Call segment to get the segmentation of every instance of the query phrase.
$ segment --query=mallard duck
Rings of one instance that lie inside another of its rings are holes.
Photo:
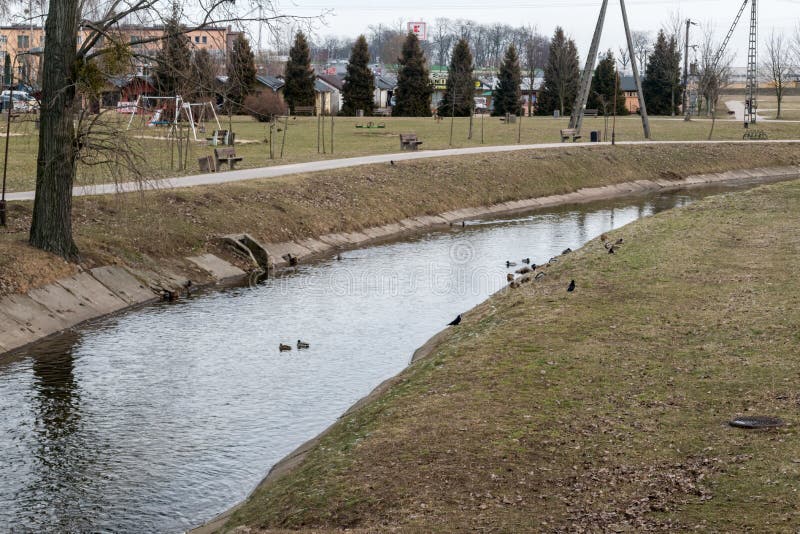
[[[309,343],[301,341],[302,340],[297,340],[297,346],[298,350],[301,349],[306,349],[310,347]]]
[[[525,264],[530,264],[531,262],[530,258],[526,258],[522,260],[522,263]]]
[[[571,253],[572,251],[572,249],[570,248],[566,248],[562,253],[562,255],[566,255]]]
[[[507,261],[506,262],[506,267],[508,268],[513,267],[517,265],[515,262]]]
[[[287,344],[280,343],[279,346],[279,350],[280,352],[291,351],[292,349],[290,345],[285,345]]]
[[[507,281],[509,282],[513,282],[515,277],[514,278],[514,274],[510,273],[508,273],[507,276]]]
[[[179,293],[176,291],[167,289],[163,289],[161,295],[163,301],[173,302],[179,300]]]

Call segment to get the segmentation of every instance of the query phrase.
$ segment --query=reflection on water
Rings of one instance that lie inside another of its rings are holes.
[[[344,253],[343,260],[306,265],[253,288],[234,288],[171,304],[159,304],[100,321],[30,349],[0,370],[0,530],[27,532],[177,532],[195,525],[242,499],[276,461],[330,424],[356,400],[407,365],[412,352],[459,313],[469,309],[506,284],[506,260],[518,261],[525,256],[540,264],[569,247],[574,249],[602,233],[652,213],[691,201],[685,193],[558,209],[508,220],[475,221],[463,229],[429,234],[418,238]],[[294,343],[301,338],[311,343],[310,350],[278,353],[278,343]]]

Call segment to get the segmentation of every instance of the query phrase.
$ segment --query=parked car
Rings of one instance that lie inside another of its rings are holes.
[[[29,93],[17,92],[13,92],[13,99],[14,103],[13,107],[13,111],[22,113],[26,113],[38,111],[39,105],[37,101]],[[4,111],[10,108],[11,91],[5,90],[0,95],[0,108]]]

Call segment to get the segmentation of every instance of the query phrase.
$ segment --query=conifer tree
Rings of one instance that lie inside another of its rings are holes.
[[[195,51],[192,60],[192,76],[194,88],[193,95],[194,99],[199,99],[204,100],[214,95],[216,83],[216,69],[210,53],[207,49],[200,49]]]
[[[563,28],[558,27],[550,44],[548,59],[544,72],[544,82],[539,94],[537,105],[537,114],[544,115],[550,115],[555,110],[559,110],[562,116],[569,115],[577,95],[580,79],[579,58],[574,40],[566,38]]]
[[[357,110],[363,110],[365,116],[371,116],[374,111],[374,77],[369,67],[369,54],[367,41],[364,35],[360,35],[356,41],[352,49],[342,92],[344,102],[340,114],[354,116]]]
[[[681,59],[677,43],[674,37],[668,39],[663,29],[658,35],[654,49],[648,59],[645,78],[642,85],[648,112],[654,115],[670,115],[678,113],[677,105],[682,101],[682,88],[680,84],[681,66],[680,68]]]
[[[165,38],[162,43],[162,47],[155,56],[157,64],[154,75],[157,90],[161,96],[167,96],[186,95],[191,92],[192,86],[191,80],[192,76],[192,53],[189,39],[185,33],[186,28],[179,21],[180,14],[177,4],[173,4],[173,12],[165,24]]]
[[[307,40],[303,32],[298,32],[289,53],[289,59],[286,66],[285,76],[284,97],[292,112],[299,106],[313,106],[315,102],[315,91],[314,87],[315,77],[310,60],[310,52]]]
[[[474,104],[473,58],[466,39],[461,38],[454,47],[448,71],[448,77],[446,85],[446,90],[438,107],[438,114],[442,116],[450,116],[467,117],[471,115]],[[455,109],[452,108],[455,101]]]
[[[392,116],[431,116],[431,97],[433,90],[429,76],[429,72],[425,58],[416,35],[409,33],[403,45],[401,56],[398,60],[400,67],[395,95],[396,103],[392,111]]]
[[[228,97],[236,110],[241,111],[245,99],[253,88],[256,82],[256,71],[254,54],[247,39],[243,34],[239,34],[234,42],[230,55],[228,70]]]
[[[506,53],[498,74],[499,82],[493,93],[493,110],[492,114],[495,116],[502,116],[506,114],[517,115],[521,114],[521,108],[520,99],[521,69],[516,48],[512,43],[507,49]]]
[[[612,51],[609,49],[599,62],[594,74],[587,104],[587,108],[592,109],[597,109],[601,115],[611,115],[614,109],[614,95],[616,94],[617,103],[616,104],[617,115],[627,115],[628,113],[625,103],[625,97],[618,84],[617,79],[616,61]]]

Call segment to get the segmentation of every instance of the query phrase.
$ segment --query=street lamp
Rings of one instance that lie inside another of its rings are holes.
[[[14,74],[19,57],[27,55],[38,55],[42,52],[33,49],[28,51],[22,52],[15,54],[11,68],[10,77],[8,107],[6,110],[7,116],[5,147],[2,183],[2,190],[0,193],[0,226],[7,227],[7,205],[5,200],[9,149],[10,129],[11,117],[14,105]]]

